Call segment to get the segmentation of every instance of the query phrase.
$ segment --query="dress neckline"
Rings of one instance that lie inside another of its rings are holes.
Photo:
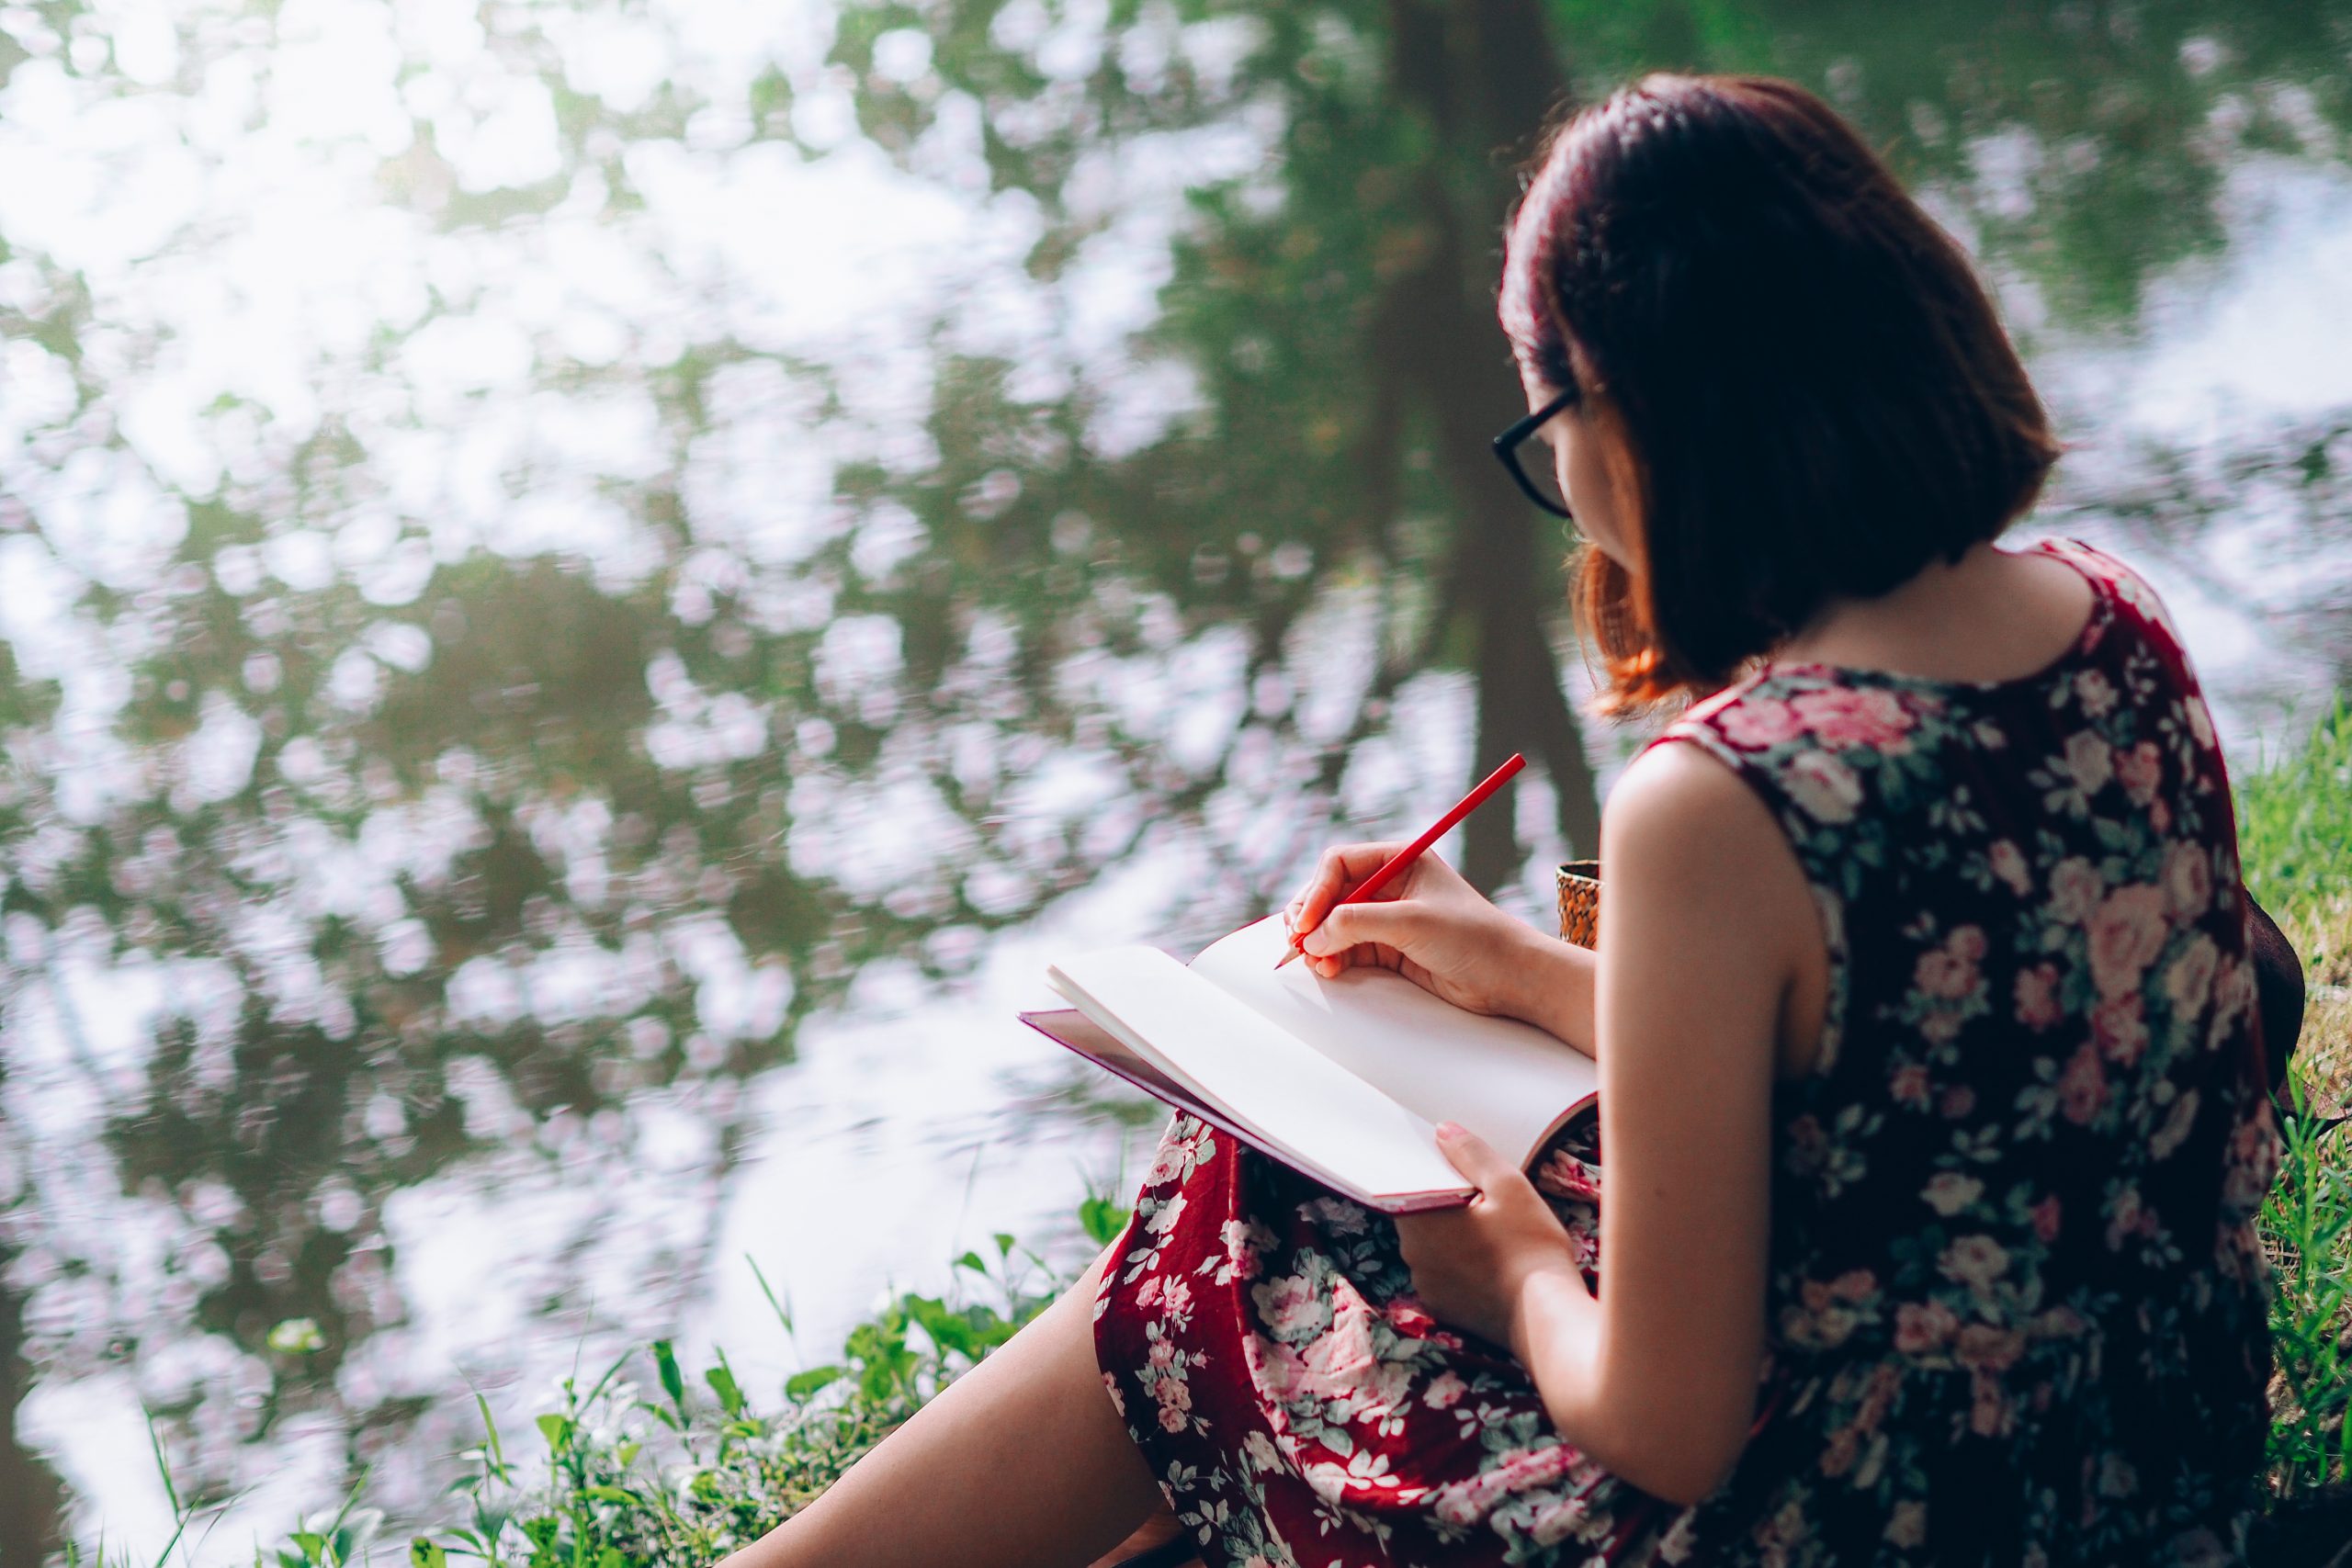
[[[2092,602],[2079,632],[2053,659],[2029,673],[1998,681],[1973,681],[1920,676],[1891,670],[1807,660],[1785,662],[1769,661],[1758,674],[1758,682],[1789,674],[1816,675],[1855,683],[1897,686],[1925,691],[1984,694],[2039,689],[2072,670],[2099,641],[2115,611],[2113,581],[2078,558],[2078,552],[2089,548],[2077,541],[2052,537],[2036,541],[2026,549],[2061,560],[2084,578],[2092,590]]]

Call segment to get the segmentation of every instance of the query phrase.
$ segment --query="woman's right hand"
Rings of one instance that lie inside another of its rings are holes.
[[[1405,846],[1401,841],[1347,844],[1327,849],[1308,884],[1283,909],[1291,931],[1306,932],[1304,961],[1327,979],[1352,965],[1374,964],[1395,971],[1451,1003],[1475,1012],[1532,1019],[1529,994],[1542,955],[1533,943],[1546,940],[1532,927],[1493,905],[1437,854],[1425,852],[1366,902],[1342,905],[1340,900]]]

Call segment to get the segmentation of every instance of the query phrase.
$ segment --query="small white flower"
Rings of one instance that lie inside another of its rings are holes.
[[[2082,731],[2070,736],[2065,744],[2064,769],[2086,796],[2096,795],[2113,776],[2112,751],[2108,742],[2095,732]]]
[[[1981,1292],[1989,1289],[1993,1280],[2006,1273],[2009,1258],[2007,1250],[1987,1235],[1961,1236],[1946,1247],[1939,1263],[1942,1273]]]
[[[2199,1092],[2192,1088],[2174,1102],[2163,1124],[2149,1141],[2151,1157],[2159,1160],[2169,1157],[2186,1139],[2194,1122],[2199,1104]]]
[[[1936,1174],[1928,1183],[1921,1195],[1925,1201],[1941,1216],[1951,1218],[1974,1203],[1983,1191],[1983,1181],[1958,1172],[1943,1171]]]
[[[1850,820],[1862,796],[1860,780],[1843,761],[1824,751],[1805,751],[1792,758],[1782,770],[1783,784],[1797,805],[1818,821],[1834,824]]]

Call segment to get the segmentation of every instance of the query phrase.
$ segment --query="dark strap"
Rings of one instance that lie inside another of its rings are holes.
[[[2244,897],[2251,918],[2251,957],[2255,970],[2267,1078],[2274,1099],[2283,1094],[2291,1055],[2298,1043],[2305,1010],[2306,989],[2302,966],[2290,943],[2248,890]]]

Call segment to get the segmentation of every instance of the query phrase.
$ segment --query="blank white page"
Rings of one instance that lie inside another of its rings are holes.
[[[1430,1123],[1451,1120],[1475,1132],[1508,1157],[1524,1163],[1571,1110],[1598,1091],[1597,1066],[1590,1059],[1551,1034],[1521,1021],[1473,1013],[1444,1001],[1393,971],[1352,967],[1330,981],[1317,976],[1303,959],[1274,970],[1290,940],[1282,918],[1274,915],[1224,937],[1193,959],[1191,969]]]
[[[1435,1146],[1433,1126],[1157,948],[1136,945],[1097,951],[1052,965],[1047,979],[1064,995],[1142,1055],[1266,1137],[1344,1185],[1373,1195],[1461,1190],[1466,1184]]]

